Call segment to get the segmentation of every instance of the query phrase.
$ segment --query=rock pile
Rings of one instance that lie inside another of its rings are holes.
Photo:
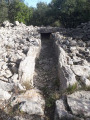
[[[90,22],[88,23],[82,24],[78,27],[76,29],[68,30],[67,29],[64,33],[64,35],[62,31],[55,33],[52,34],[52,38],[54,39],[54,42],[56,53],[58,60],[58,74],[60,82],[60,89],[62,92],[62,93],[69,90],[69,92],[73,92],[76,90],[79,92],[76,92],[70,95],[65,95],[67,96],[60,99],[61,100],[56,101],[56,109],[55,120],[62,120],[66,119],[73,120],[71,119],[80,120],[84,120],[82,119],[88,120],[90,119],[90,115],[89,113],[90,109],[89,105],[90,105],[89,93],[90,87],[90,43],[89,45],[90,39],[89,37],[90,33]],[[80,92],[77,90],[88,90],[88,92],[84,91],[80,91]]]
[[[0,120],[45,120],[44,109],[45,111],[45,101],[43,95],[40,90],[49,95],[48,92],[52,93],[53,92],[58,90],[58,86],[60,86],[60,94],[61,98],[56,101],[55,115],[54,120],[90,120],[90,93],[89,95],[90,87],[90,22],[82,24],[75,29],[56,28],[50,27],[39,27],[27,26],[24,24],[17,21],[13,24],[12,24],[7,21],[5,21],[0,29]],[[54,46],[56,55],[56,59],[54,56],[54,51],[52,45],[52,41],[43,41],[41,46],[41,37],[40,33],[52,33],[51,38],[53,41]],[[57,59],[58,61],[58,73],[59,83],[55,83],[57,78]],[[35,65],[37,57],[38,58],[37,62],[37,67]],[[37,87],[38,89],[35,88],[36,84],[38,84]],[[48,114],[51,114],[52,109]],[[46,90],[48,87],[49,91]],[[35,72],[35,67],[37,68]],[[44,91],[41,89],[44,88]],[[40,53],[40,58],[39,56]],[[37,75],[36,73],[37,70]]]
[[[56,33],[52,35],[55,40],[56,53],[58,57],[59,61],[58,66],[59,72],[59,76],[61,84],[61,88],[65,89],[70,86],[68,85],[73,85],[77,82],[80,82],[87,86],[90,86],[90,63],[89,59],[90,55],[90,47],[88,46],[83,46],[87,43],[84,41],[82,41],[82,46],[80,45],[78,40],[74,39],[71,37],[66,37],[60,34],[60,33]]]
[[[88,91],[89,92],[85,91],[80,91],[76,92],[70,95],[65,96],[67,97],[62,97],[61,99],[56,101],[56,105],[55,118],[54,120],[90,120],[90,92]]]
[[[26,26],[25,24],[17,22],[16,20],[15,24],[12,24],[7,21],[6,20],[3,24],[4,27],[1,27],[0,30],[0,106],[3,107],[3,104],[4,100],[10,100],[13,96],[14,95],[14,99],[12,100],[16,100],[19,102],[12,103],[15,101],[13,101],[9,104],[13,103],[12,108],[15,106],[19,106],[20,104],[20,110],[31,115],[33,114],[38,115],[40,116],[44,114],[44,100],[41,96],[41,93],[34,89],[30,90],[32,91],[27,92],[27,89],[29,89],[33,88],[33,78],[35,67],[35,61],[36,59],[39,55],[41,47],[41,42],[40,35],[37,31],[38,28],[36,27],[30,26]],[[19,98],[18,94],[21,94],[19,93],[23,91],[26,93],[24,94],[22,94]],[[29,92],[32,93],[32,95],[30,95],[30,99],[27,97],[29,97]],[[35,98],[33,97],[32,99],[32,97],[33,93],[36,97]],[[27,107],[28,104],[28,110],[26,109]],[[5,112],[10,112],[9,110]],[[27,100],[29,99],[29,101]],[[18,99],[20,100],[17,100]],[[37,104],[34,104],[35,103]]]
[[[43,27],[39,27],[38,30],[39,33],[54,33],[61,30],[63,29],[58,27],[53,27],[49,26],[45,27],[41,26]]]
[[[90,21],[87,23],[83,23],[80,25],[76,27],[78,28],[74,29],[70,29],[66,31],[68,32],[66,34],[74,38],[85,41],[88,41],[90,40]],[[89,42],[89,46],[90,46],[90,42]],[[88,42],[87,43],[88,45]]]

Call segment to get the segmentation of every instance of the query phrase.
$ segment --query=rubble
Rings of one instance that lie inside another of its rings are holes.
[[[75,29],[56,28],[52,27],[39,27],[27,26],[24,24],[17,21],[13,24],[5,21],[0,29],[0,111],[1,109],[0,115],[0,119],[9,120],[44,120],[46,112],[45,109],[45,104],[46,95],[51,95],[48,93],[56,92],[58,88],[58,90],[60,95],[60,99],[56,100],[55,115],[54,120],[90,120],[90,94],[89,96],[90,88],[90,22],[82,24]],[[41,43],[41,35],[40,34],[44,33],[50,35],[51,42],[47,40]],[[59,79],[58,83],[55,83],[57,78],[57,75]],[[13,116],[11,117],[9,112],[13,112]],[[55,54],[52,46],[52,42],[55,50]],[[46,92],[44,96],[41,91]],[[58,62],[58,66],[57,64],[56,60]],[[59,86],[59,90],[58,87],[56,87]]]

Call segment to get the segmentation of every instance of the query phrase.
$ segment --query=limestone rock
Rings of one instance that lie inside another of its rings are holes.
[[[89,117],[90,119],[90,92],[88,91],[81,91],[79,92],[79,91],[72,94],[67,96],[67,102],[73,114],[77,116],[85,117],[85,118]]]
[[[3,24],[4,27],[8,27],[10,25],[9,21],[4,21]]]
[[[14,109],[14,105],[15,107],[18,103],[19,105],[19,110],[26,113],[30,115],[41,115],[39,116],[44,115],[44,111],[45,103],[44,99],[41,94],[39,90],[35,89],[33,89],[26,91],[26,92],[21,94],[21,95],[15,97],[15,100],[12,101],[11,104]]]
[[[55,117],[54,120],[84,120],[82,119],[81,119],[71,114],[70,111],[67,111],[66,106],[63,99],[59,99],[61,100],[57,100],[56,103]]]
[[[14,84],[13,83],[9,83],[2,81],[0,81],[0,89],[4,90],[5,91],[9,92],[13,90]]]
[[[0,101],[8,100],[11,96],[8,92],[3,90],[0,88]]]
[[[68,29],[65,34],[61,33],[62,32],[57,32],[52,34],[52,39],[54,40],[54,44],[57,58],[58,58],[58,74],[60,81],[60,88],[62,89],[66,89],[70,84],[71,86],[78,82],[79,79],[77,78],[80,77],[85,76],[86,79],[81,80],[82,82],[80,83],[83,88],[82,84],[83,81],[84,85],[89,86],[90,82],[89,80],[90,76],[90,65],[89,58],[90,54],[89,45],[89,41],[85,41],[82,39],[80,38],[83,38],[85,33],[82,32],[84,31],[80,29],[82,28],[77,28],[72,30],[71,31],[71,36],[70,34],[70,30]],[[85,26],[86,26],[85,29],[89,26],[88,25],[90,26],[90,23],[86,23]],[[69,33],[67,36],[68,31]]]
[[[56,44],[56,48],[58,52],[56,53],[58,53],[57,56],[59,57],[58,60],[58,74],[60,81],[60,89],[63,90],[64,90],[70,86],[75,85],[73,84],[77,83],[75,76],[75,75],[68,64],[68,60],[69,58],[63,49],[57,45]]]
[[[33,47],[35,46],[31,46],[27,54],[27,57],[20,63],[19,72],[19,78],[20,82],[24,85],[29,84],[32,88],[33,86],[33,78],[35,66],[35,61],[40,51],[40,44],[39,46],[35,47],[37,46]]]
[[[90,77],[88,80],[85,76],[81,76],[80,79],[83,84],[88,87],[90,86]]]
[[[80,76],[84,76],[89,77],[90,75],[90,67],[88,66],[83,66],[77,65],[73,65],[71,68],[75,74],[76,75]]]
[[[15,115],[14,120],[43,120],[45,119],[41,116],[35,115],[31,115],[33,116],[23,117],[16,116]]]
[[[20,24],[18,23],[20,22],[16,21],[13,23],[17,26]]]
[[[64,67],[60,68],[59,72],[60,82],[60,89],[63,90],[64,90],[70,86],[72,86],[77,83],[74,73],[72,71],[69,66],[62,66]]]

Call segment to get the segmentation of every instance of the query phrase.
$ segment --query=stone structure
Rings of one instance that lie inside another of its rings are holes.
[[[40,51],[41,47],[41,40],[40,35],[37,31],[38,28],[36,27],[31,26],[27,26],[24,24],[17,21],[13,24],[12,24],[7,21],[6,20],[3,24],[4,27],[1,27],[0,30],[0,103],[1,109],[3,106],[4,108],[3,103],[5,100],[10,102],[11,100],[12,107],[13,109],[16,104],[16,106],[19,104],[23,104],[21,105],[20,106],[20,111],[27,112],[30,116],[34,114],[39,116],[43,116],[44,114],[44,108],[45,104],[44,99],[45,98],[41,97],[41,93],[37,90],[35,90],[27,91],[24,95],[23,93],[20,97],[16,95],[20,93],[20,91],[26,92],[25,91],[28,89],[30,89],[35,86],[33,86],[33,77],[35,69],[35,64],[36,60],[39,56]],[[15,100],[19,102],[16,102],[12,100],[12,99],[14,95]],[[22,103],[26,101],[26,103],[24,104]],[[12,111],[10,111],[8,110],[7,113]],[[29,96],[30,93],[30,98]],[[35,94],[35,99],[34,97]],[[27,108],[28,105],[28,110]],[[31,94],[32,92],[32,96]],[[8,109],[10,108],[6,108]],[[24,98],[26,99],[23,99]],[[35,103],[37,104],[34,104]]]
[[[89,43],[90,41],[89,37],[90,33],[90,22],[84,24],[82,24],[75,29],[69,29],[65,31],[61,31],[56,33],[51,34],[54,41],[55,51],[56,49],[56,55],[58,59],[58,74],[60,82],[60,89],[62,92],[63,95],[65,90],[67,90],[65,91],[72,90],[68,92],[71,92],[74,89],[78,91],[74,93],[73,94],[64,96],[59,100],[56,101],[56,105],[55,120],[88,120],[90,119],[90,115],[89,111],[90,107],[89,108],[90,102],[89,96],[90,94],[90,59],[89,61],[90,53],[90,47]],[[88,90],[88,92],[86,91],[79,91],[83,89],[84,90]]]
[[[90,50],[89,50],[90,48],[86,46],[84,48],[84,45],[87,43],[84,41],[82,41],[82,44],[83,46],[80,46],[77,39],[77,43],[75,38],[74,40],[72,37],[66,37],[62,35],[62,34],[58,32],[59,33],[54,33],[52,36],[55,42],[56,56],[57,54],[58,60],[58,69],[59,77],[61,85],[60,87],[61,89],[65,89],[69,87],[70,86],[74,85],[76,83],[80,84],[81,87],[83,83],[86,87],[90,86],[90,61],[89,63]]]
[[[89,92],[90,88],[90,22],[82,24],[75,29],[56,28],[50,27],[39,27],[27,26],[24,24],[17,21],[13,24],[12,24],[7,21],[5,21],[0,29],[0,119],[9,120],[45,120],[45,101],[42,93],[39,89],[46,84],[48,87],[50,92],[57,89],[50,88],[56,84],[55,81],[57,77],[56,72],[57,74],[57,70],[55,67],[56,63],[54,63],[54,59],[53,54],[51,55],[52,47],[50,50],[49,48],[52,44],[49,42],[48,45],[48,50],[46,44],[48,41],[44,41],[41,45],[41,38],[40,33],[52,33],[51,38],[53,41],[56,57],[58,61],[58,76],[59,80],[58,84],[60,89],[59,88],[59,93],[62,94],[62,97],[56,101],[55,115],[54,120],[90,120],[90,96]],[[33,82],[33,78],[35,74],[35,69],[36,61],[39,57],[40,51],[42,60],[39,60],[39,65],[40,71],[38,71],[39,76],[37,77],[35,76],[36,83],[40,82],[38,85],[38,90]],[[10,114],[13,110],[13,117],[10,117]],[[71,94],[73,89],[78,91],[75,92]],[[67,94],[69,89],[69,95],[65,95],[66,92]],[[43,54],[47,55],[46,59]],[[42,76],[45,77],[46,78],[42,78]],[[39,74],[41,71],[41,75]],[[45,82],[50,81],[47,83]],[[41,51],[42,48],[42,53]]]

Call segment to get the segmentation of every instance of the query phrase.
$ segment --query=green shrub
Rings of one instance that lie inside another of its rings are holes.
[[[52,94],[46,99],[46,107],[50,107],[49,108],[53,106],[54,106],[56,100],[60,98],[60,93],[56,92]]]
[[[62,26],[59,20],[55,21],[52,25],[54,27],[58,27]]]
[[[70,94],[71,94],[77,90],[77,83],[75,83],[75,84],[71,86],[70,84],[69,86],[66,90],[67,93]]]

